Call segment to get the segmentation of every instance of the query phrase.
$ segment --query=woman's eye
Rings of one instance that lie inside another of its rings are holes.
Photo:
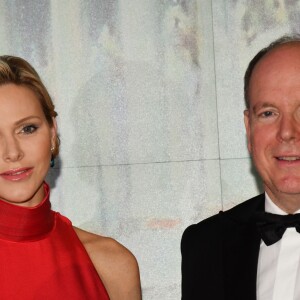
[[[36,131],[38,127],[34,125],[26,125],[28,126],[24,126],[21,131],[21,133],[27,134],[31,134],[35,132]]]

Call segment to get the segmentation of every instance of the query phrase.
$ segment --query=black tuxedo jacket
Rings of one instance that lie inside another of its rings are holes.
[[[264,194],[246,201],[225,212],[221,212],[197,224],[189,226],[185,231],[183,235],[181,244],[182,260],[182,299],[185,300],[256,300],[256,283],[257,269],[260,241],[260,236],[253,218],[255,212],[264,211]]]

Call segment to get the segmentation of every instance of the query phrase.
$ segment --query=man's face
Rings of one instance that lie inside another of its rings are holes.
[[[290,197],[300,196],[300,43],[291,43],[277,47],[263,57],[254,68],[249,86],[249,93],[250,107],[248,111],[245,111],[245,123],[248,141],[248,148],[252,156],[255,165],[263,180],[266,191],[274,202],[281,203],[280,199],[286,199]]]

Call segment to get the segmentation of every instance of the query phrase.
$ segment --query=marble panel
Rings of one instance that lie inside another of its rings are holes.
[[[213,44],[210,6],[206,4],[200,5],[196,0],[183,3],[167,1],[163,4],[159,1],[133,1],[129,3],[124,1],[117,1],[105,19],[100,9],[96,9],[91,13],[91,4],[86,6],[84,12],[80,13],[75,9],[74,16],[67,17],[71,21],[66,25],[57,1],[53,7],[52,16],[52,32],[53,56],[56,63],[52,68],[55,79],[48,80],[55,94],[59,115],[58,119],[62,142],[61,161],[67,167],[123,164],[172,161],[195,160],[206,158],[213,159],[218,157],[218,139],[217,130],[213,54],[210,50]],[[71,52],[65,44],[73,45]],[[87,11],[92,14],[93,18],[87,17]],[[72,31],[80,25],[80,30]]]
[[[182,232],[188,225],[198,222],[205,217],[218,212],[221,208],[220,173],[218,160],[209,160],[197,162],[164,163],[98,167],[52,169],[48,177],[50,184],[53,188],[51,196],[53,208],[60,211],[71,219],[75,225],[97,233],[114,237],[121,242],[135,254],[139,262],[143,289],[144,299],[180,299],[180,267],[181,263],[180,244]]]
[[[225,210],[230,208],[240,203],[257,195],[263,191],[263,189],[261,181],[253,166],[251,159],[247,158],[243,159],[230,159],[221,161],[221,175],[222,193],[222,197],[223,205]]]

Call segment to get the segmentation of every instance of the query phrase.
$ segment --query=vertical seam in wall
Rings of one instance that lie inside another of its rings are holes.
[[[221,197],[220,202],[221,200],[221,206],[222,210],[224,209],[223,200],[222,177],[221,179],[221,175],[222,173],[221,170],[221,157],[220,152],[221,154],[220,147],[220,143],[219,139],[220,135],[219,126],[219,119],[218,102],[217,85],[216,66],[215,44],[214,24],[214,15],[213,4],[213,0],[211,0],[211,11],[212,21],[211,25],[212,31],[212,36],[213,64],[214,71],[215,89],[216,111],[217,133],[218,138],[217,139],[218,151],[219,171],[219,175],[220,187]]]

